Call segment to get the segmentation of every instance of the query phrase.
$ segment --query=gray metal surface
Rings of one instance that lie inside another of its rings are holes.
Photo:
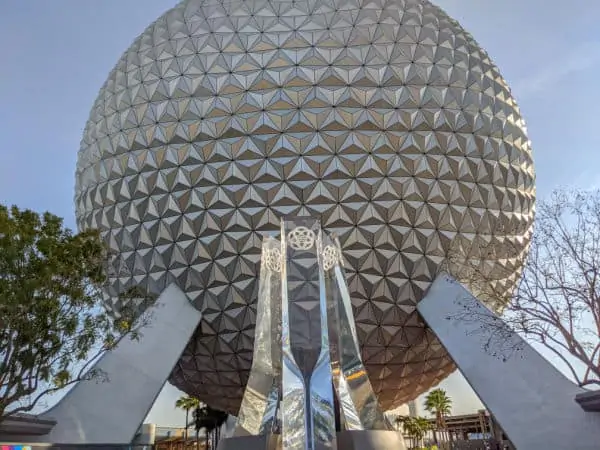
[[[424,298],[418,305],[418,309],[445,347],[466,379],[517,449],[538,450],[561,450],[565,449],[598,450],[600,441],[600,412],[586,412],[576,401],[576,396],[586,391],[574,384],[515,333],[506,330],[499,332],[493,313],[483,305],[457,281],[445,274],[441,274],[436,279]]]
[[[186,0],[152,23],[123,55],[101,89],[85,129],[77,165],[75,201],[79,228],[99,228],[115,255],[107,305],[117,312],[121,306],[115,295],[130,285],[141,285],[156,293],[175,281],[203,314],[202,322],[169,380],[176,386],[214,406],[235,413],[240,404],[252,359],[261,237],[278,230],[279,218],[287,214],[319,216],[324,229],[338,233],[344,252],[350,292],[363,359],[375,391],[385,410],[404,403],[443,379],[455,368],[437,339],[428,331],[414,309],[433,279],[451,245],[458,245],[467,256],[490,243],[504,242],[516,251],[509,255],[481,255],[492,269],[504,268],[511,276],[498,282],[509,290],[517,277],[533,218],[534,178],[530,145],[519,109],[498,70],[469,34],[438,8],[423,0]]]

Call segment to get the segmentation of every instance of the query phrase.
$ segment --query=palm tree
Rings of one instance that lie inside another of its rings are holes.
[[[394,420],[397,431],[400,427],[405,421],[408,416],[399,415],[397,416],[396,416],[395,420]]]
[[[187,396],[181,396],[175,403],[176,408],[184,409],[186,413],[184,432],[185,441],[187,445],[188,433],[188,426],[189,410],[194,409],[198,407],[200,403],[198,399],[193,397]]]
[[[196,435],[197,437],[200,429],[205,429],[205,444],[207,450],[209,447],[209,438],[212,442],[212,448],[216,448],[220,437],[220,429],[227,419],[228,414],[222,411],[214,409],[207,405],[202,405],[196,409],[194,414],[195,418],[195,423]]]
[[[395,419],[395,423],[398,430],[401,425],[402,429],[403,435],[408,436],[411,440],[411,447],[414,447],[412,440],[413,440],[414,422],[412,416],[397,415]]]
[[[228,414],[222,411],[218,410],[213,410],[213,415],[212,415],[214,423],[214,428],[213,432],[214,440],[214,448],[217,449],[221,435],[221,428],[228,418]]]
[[[446,429],[445,417],[451,413],[452,401],[444,389],[439,388],[431,391],[425,398],[425,409],[436,416],[436,426],[441,430]],[[437,445],[437,437],[434,432],[434,439]]]
[[[395,423],[402,424],[403,429],[404,433],[410,437],[412,442],[412,447],[421,447],[423,439],[427,431],[431,430],[431,425],[427,419],[423,417],[398,416]]]
[[[203,404],[203,405],[198,406],[194,412],[195,428],[197,445],[198,441],[199,432],[203,427],[205,430],[205,449],[208,450],[209,446],[209,431],[211,420],[210,421],[208,406]]]
[[[423,445],[423,439],[428,431],[432,429],[432,426],[427,418],[418,416],[414,418],[416,426],[416,436],[415,436],[418,441],[418,445],[422,447]]]

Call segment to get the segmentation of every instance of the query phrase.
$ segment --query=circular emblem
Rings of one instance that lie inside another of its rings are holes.
[[[288,233],[288,242],[291,247],[295,250],[307,250],[313,247],[316,237],[314,232],[308,228],[303,226],[299,226],[294,229]]]
[[[276,248],[272,248],[264,251],[265,264],[268,270],[275,272],[281,272],[281,253],[280,249]]]
[[[328,270],[332,269],[337,262],[339,257],[339,253],[336,247],[332,245],[329,245],[324,248],[322,253],[323,269],[327,271]]]

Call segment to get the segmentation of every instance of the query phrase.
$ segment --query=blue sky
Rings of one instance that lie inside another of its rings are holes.
[[[76,156],[85,122],[100,87],[121,54],[149,23],[175,4],[175,0],[109,0],[95,1],[69,0],[0,0],[0,203],[8,203],[39,210],[48,210],[65,218],[68,225],[74,228],[73,186]],[[460,22],[490,54],[511,86],[526,119],[533,144],[537,176],[538,198],[546,198],[553,188],[561,186],[596,187],[600,182],[597,173],[600,161],[600,118],[596,109],[600,101],[597,79],[600,68],[600,41],[595,22],[600,13],[600,2],[592,0],[572,0],[567,4],[542,0],[438,0],[437,4]],[[469,412],[478,406],[461,376],[453,375],[443,384],[455,399],[455,413]],[[162,425],[178,425],[182,419],[171,407],[177,394],[172,387],[161,394],[150,418]]]

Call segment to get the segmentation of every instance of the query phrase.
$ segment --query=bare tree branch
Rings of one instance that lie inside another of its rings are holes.
[[[502,321],[494,322],[482,312],[467,311],[461,320],[476,321],[498,328],[491,336],[501,336],[506,326],[527,338],[540,342],[566,365],[574,380],[582,386],[600,384],[600,291],[598,285],[600,270],[600,192],[576,192],[556,191],[550,200],[539,205],[535,225],[535,232],[530,242],[529,256],[525,262],[525,253],[510,239],[500,240],[501,244],[482,245],[471,255],[465,258],[464,249],[451,247],[444,270],[469,287],[473,293],[496,312],[502,314]],[[500,257],[514,261],[514,266],[504,264],[507,269],[490,269],[489,261]],[[494,224],[499,235],[507,232],[498,224]],[[523,265],[521,279],[517,280]]]

